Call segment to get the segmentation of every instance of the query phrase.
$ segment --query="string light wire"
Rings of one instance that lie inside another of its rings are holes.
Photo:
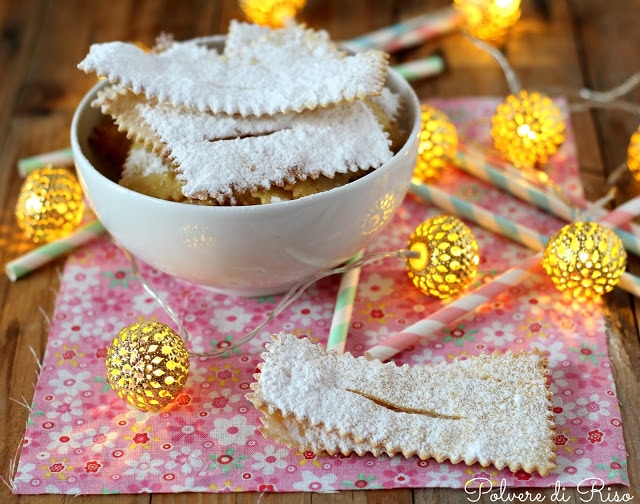
[[[388,258],[408,258],[420,256],[419,254],[405,249],[395,251],[372,253],[352,262],[345,263],[339,267],[321,269],[297,282],[286,292],[272,311],[268,312],[264,320],[257,326],[227,347],[207,352],[195,352],[189,351],[189,355],[195,357],[214,357],[221,356],[244,345],[252,339],[267,325],[296,300],[312,285],[323,278],[336,274],[340,274]],[[607,91],[597,91],[586,88],[579,89],[576,95],[583,103],[571,104],[570,111],[575,112],[597,108],[616,108],[640,114],[640,107],[617,99],[629,92],[640,83],[640,71],[627,79],[621,84]],[[157,292],[141,272],[134,256],[121,245],[120,248],[129,260],[135,277],[139,280],[147,293],[155,300],[176,326],[185,346],[188,346],[189,334],[177,313]],[[500,49],[482,40],[465,33],[464,35],[479,48],[490,54],[501,67],[511,93],[516,94],[522,90],[521,82],[505,56]],[[603,206],[613,198],[615,191],[610,190],[594,207]],[[615,170],[610,176],[619,176],[618,171],[627,166],[625,164]],[[547,180],[545,186],[551,181]]]
[[[562,93],[579,98],[581,102],[569,104],[569,111],[573,113],[582,112],[596,108],[609,109],[616,109],[640,115],[640,106],[623,100],[617,99],[627,94],[640,84],[640,72],[636,72],[620,84],[608,90],[600,91],[587,88],[582,88],[575,92],[564,92],[558,89],[547,90],[547,92],[558,94]],[[516,73],[500,49],[480,39],[464,33],[476,46],[491,55],[501,67],[511,93],[516,95],[521,89],[521,83]],[[616,167],[609,175],[606,180],[606,187],[612,187],[617,183],[628,168],[628,163],[625,161]],[[540,180],[536,182],[551,186],[551,190],[561,197],[565,198],[557,187],[552,187],[553,185],[547,176],[547,180]]]
[[[508,85],[511,94],[517,94],[522,88],[519,78],[500,49],[482,40],[465,33],[466,36],[478,47],[491,55],[501,67]]]
[[[626,94],[635,88],[640,82],[640,71],[632,75],[621,84],[607,91],[602,92],[584,88],[578,91],[578,96],[584,100],[598,102],[611,102],[617,98]]]
[[[264,320],[257,326],[235,341],[230,346],[207,352],[197,352],[189,351],[189,356],[207,358],[221,356],[247,343],[257,335],[267,325],[271,322],[283,311],[294,302],[312,285],[323,278],[336,274],[341,274],[353,269],[389,258],[409,258],[418,257],[419,253],[404,249],[392,251],[371,253],[355,261],[331,268],[323,268],[305,277],[296,283],[286,292],[272,311],[268,312]],[[188,349],[189,334],[177,313],[158,293],[140,271],[137,261],[133,255],[123,247],[118,246],[129,260],[135,278],[139,280],[145,290],[159,305],[176,326],[184,343]]]

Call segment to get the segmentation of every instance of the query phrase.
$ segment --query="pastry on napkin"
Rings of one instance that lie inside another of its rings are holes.
[[[459,359],[449,363],[421,366],[404,366],[328,351],[321,346],[285,333],[273,335],[247,398],[263,413],[261,431],[264,436],[297,448],[329,453],[418,456],[422,459],[433,458],[440,462],[473,464],[546,475],[555,468],[554,436],[555,428],[552,417],[551,395],[546,382],[546,359],[538,351],[494,353]]]

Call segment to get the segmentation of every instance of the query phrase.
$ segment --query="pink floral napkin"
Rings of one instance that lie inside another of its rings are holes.
[[[67,261],[13,484],[16,494],[100,494],[153,492],[326,491],[410,487],[474,487],[480,484],[512,487],[628,483],[622,425],[608,355],[603,311],[599,305],[587,309],[561,296],[543,275],[532,275],[525,282],[434,335],[428,343],[408,349],[397,356],[396,362],[416,365],[497,350],[538,348],[548,352],[557,436],[557,470],[547,477],[411,458],[360,456],[329,456],[291,449],[261,437],[257,412],[245,398],[264,345],[271,333],[283,330],[326,344],[339,278],[330,277],[315,284],[252,341],[219,359],[192,359],[188,384],[173,406],[162,413],[145,413],[132,409],[117,397],[105,380],[105,350],[119,329],[142,318],[172,323],[134,275],[127,259],[106,237],[74,253]],[[222,348],[261,322],[280,297],[244,298],[229,297],[172,278],[143,264],[140,271],[180,316],[191,336],[189,344],[194,352]],[[363,268],[351,321],[347,350],[356,355],[440,307],[442,302],[424,296],[411,285],[401,260],[389,259]],[[451,167],[438,185],[451,193],[550,235],[563,223]],[[481,246],[481,271],[476,286],[530,256],[530,251],[470,224]],[[465,136],[487,143],[487,120],[498,101],[488,98],[432,101],[448,114]],[[422,221],[441,212],[409,194],[395,218],[367,252],[404,248],[410,232]],[[581,195],[572,133],[569,127],[569,138],[548,169],[553,180],[575,195]]]

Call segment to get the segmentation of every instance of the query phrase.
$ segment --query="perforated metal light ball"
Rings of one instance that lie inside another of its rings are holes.
[[[577,222],[565,226],[552,236],[543,253],[542,266],[553,282],[558,290],[568,292],[577,300],[594,299],[612,290],[618,282],[626,267],[627,254],[621,240],[612,230],[601,224],[594,222]]]
[[[282,27],[288,20],[295,19],[296,15],[304,8],[307,0],[239,0],[238,4],[241,9],[248,20],[254,23],[274,27]]]
[[[444,299],[454,296],[468,287],[476,276],[479,264],[479,247],[476,239],[472,232],[462,221],[455,217],[446,215],[440,215],[425,221],[416,228],[409,238],[407,246],[408,250],[417,253],[417,257],[407,257],[406,264],[409,278],[418,289],[428,295]]]
[[[414,176],[422,181],[427,183],[437,180],[455,157],[458,145],[458,137],[456,128],[446,114],[436,108],[426,104],[421,104],[421,117],[422,125],[420,130],[417,162],[414,171]]]
[[[634,179],[638,182],[640,182],[640,126],[632,135],[630,139],[627,151],[627,164],[630,171]]]
[[[188,352],[181,338],[173,329],[162,323],[151,321],[140,321],[126,327],[119,332],[108,348],[106,360],[107,380],[115,392],[125,401],[143,411],[157,411],[168,405],[181,391],[186,383],[190,366]]]
[[[462,28],[472,36],[489,43],[499,46],[505,42],[510,30],[521,17],[520,0],[454,0],[454,6],[461,16],[462,20]]]
[[[510,162],[518,168],[542,168],[565,141],[566,131],[565,121],[562,112],[549,96],[540,93],[523,90],[515,94],[510,94],[497,108],[491,120],[491,128],[490,133],[496,149]]]
[[[84,209],[83,193],[78,180],[74,173],[68,169],[60,167],[47,166],[33,171],[27,175],[21,187],[14,213],[19,227],[27,237],[37,244],[45,243],[58,239],[71,233],[81,221]]]

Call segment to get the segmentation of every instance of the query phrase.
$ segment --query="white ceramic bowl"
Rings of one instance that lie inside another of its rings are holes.
[[[100,172],[101,162],[88,146],[88,137],[94,127],[105,120],[101,113],[90,106],[98,89],[107,83],[99,83],[82,99],[74,115],[71,128],[71,143],[78,176],[91,207],[106,229],[118,243],[138,258],[161,271],[186,281],[209,287],[231,295],[258,296],[283,292],[296,282],[321,268],[336,266],[367,246],[395,214],[407,191],[416,161],[420,116],[419,102],[409,83],[390,68],[386,86],[400,94],[403,108],[399,126],[407,132],[406,141],[394,157],[382,166],[363,177],[344,186],[296,200],[256,206],[230,207],[192,205],[167,201],[146,196],[121,186]]]

